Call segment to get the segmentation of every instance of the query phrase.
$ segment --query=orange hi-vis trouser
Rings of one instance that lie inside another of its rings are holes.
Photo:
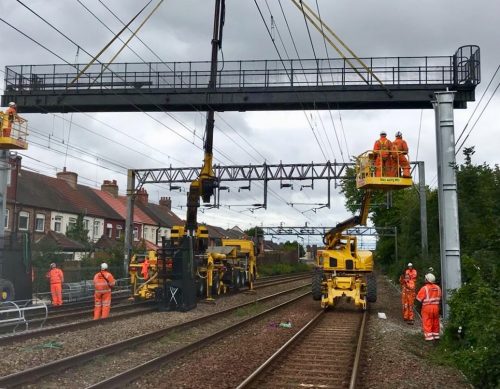
[[[390,157],[387,157],[377,156],[374,163],[376,169],[375,172],[376,172],[375,176],[378,177],[389,177],[394,176],[393,171],[392,161],[391,161]]]
[[[410,165],[406,156],[401,153],[397,153],[396,159],[395,163],[397,161],[399,165],[399,168],[402,169],[402,176],[405,177],[410,177]],[[398,177],[400,175],[399,170],[397,173]]]
[[[103,319],[108,317],[109,315],[111,304],[111,291],[96,291],[94,296],[95,300],[94,313],[94,320]]]
[[[415,298],[416,295],[415,290],[408,289],[403,287],[402,294],[403,317],[405,321],[406,320],[413,321],[414,319],[414,312],[413,310]]]
[[[427,305],[423,305],[421,313],[422,315],[422,323],[424,335],[425,340],[432,340],[440,338],[439,333],[440,329],[439,314],[439,305],[433,304],[429,304]]]
[[[62,284],[60,283],[51,283],[50,286],[52,298],[52,303],[55,307],[56,306],[62,305],[63,301],[62,300]]]

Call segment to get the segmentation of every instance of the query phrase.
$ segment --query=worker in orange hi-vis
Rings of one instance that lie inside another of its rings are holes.
[[[410,261],[407,265],[407,269],[405,270],[405,274],[408,274],[411,280],[412,279],[416,284],[417,276],[417,270],[415,269],[414,268],[412,263]]]
[[[394,162],[393,162],[397,171],[395,171],[396,175],[405,178],[411,178],[410,171],[410,165],[407,156],[408,152],[408,148],[407,141],[403,140],[401,131],[397,131],[395,135],[396,139],[392,142]],[[402,176],[399,170],[402,169]]]
[[[409,274],[406,273],[400,277],[400,282],[402,289],[402,300],[403,314],[403,318],[407,324],[414,325],[414,312],[413,312],[415,297],[415,281],[411,279]]]
[[[2,136],[5,137],[10,137],[11,135],[12,127],[13,123],[16,119],[17,115],[17,107],[15,102],[11,102],[10,101],[9,106],[5,112],[5,114],[2,123]]]
[[[434,275],[430,273],[425,275],[425,284],[419,291],[416,299],[422,303],[422,307],[421,312],[424,337],[426,341],[439,340],[440,337],[439,306],[441,298],[441,290],[440,286],[436,284],[436,280]]]
[[[142,276],[146,281],[149,277],[149,260],[147,256],[144,260],[144,262],[142,263],[141,272]]]
[[[111,304],[111,292],[116,282],[112,274],[108,270],[108,266],[106,263],[102,263],[100,267],[102,269],[97,273],[96,273],[93,280],[94,284],[95,293],[94,294],[95,303],[94,310],[94,320],[103,319],[108,317],[109,315]]]
[[[63,304],[62,295],[62,285],[64,281],[64,275],[62,270],[58,268],[55,263],[50,263],[50,270],[46,273],[46,277],[49,279],[50,287],[52,298],[52,306],[59,306]]]
[[[373,148],[375,156],[375,167],[376,177],[386,176],[390,173],[391,161],[391,155],[392,145],[391,141],[386,138],[387,134],[385,131],[381,131],[379,139],[375,143]]]

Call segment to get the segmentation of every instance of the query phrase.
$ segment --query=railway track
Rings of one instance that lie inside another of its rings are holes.
[[[210,315],[205,316],[177,325],[151,332],[85,352],[6,376],[0,378],[0,387],[18,387],[35,381],[39,385],[53,385],[55,381],[46,382],[44,377],[50,376],[62,370],[67,374],[69,369],[79,368],[84,364],[94,359],[103,357],[107,355],[115,357],[124,357],[129,364],[131,358],[121,355],[130,349],[133,354],[148,351],[155,357],[145,362],[142,358],[135,362],[140,364],[116,375],[116,376],[98,383],[94,383],[92,387],[103,387],[108,388],[121,386],[125,382],[129,382],[141,377],[147,372],[158,368],[158,364],[178,357],[209,343],[249,321],[253,320],[271,311],[291,303],[310,294],[310,290],[306,292],[300,290],[310,285],[303,285],[224,310]],[[291,293],[300,294],[279,305],[241,321],[237,313],[249,307],[254,307],[258,304],[270,303],[277,298],[281,298]],[[186,330],[194,327],[194,333],[207,330],[212,333],[195,341],[191,341],[192,337],[184,335]],[[173,341],[172,346],[176,349],[163,355],[149,349],[156,345],[162,349],[166,347],[165,342]],[[179,347],[179,340],[169,337],[178,333],[183,330],[183,343],[187,343]],[[228,326],[220,319],[228,315],[232,320],[236,320],[237,324]],[[143,351],[139,352],[139,346]],[[56,383],[58,378],[54,378]]]
[[[334,311],[321,311],[293,337],[237,387],[237,389],[252,388],[300,387],[309,388],[355,388],[366,318],[366,311],[362,314],[358,311],[336,310]]]
[[[32,320],[30,325],[33,329],[21,332],[11,335],[8,334],[0,336],[0,346],[13,343],[18,341],[55,334],[65,331],[75,331],[93,326],[101,323],[102,321],[97,322],[91,319],[93,314],[93,301],[91,305],[83,305],[79,304],[79,307],[73,307],[60,311],[56,309],[47,319],[44,324],[57,324],[42,328],[36,327],[37,323],[37,319]],[[153,312],[157,310],[157,306],[154,302],[148,301],[125,304],[114,306],[115,301],[113,296],[111,314],[106,320],[106,323],[117,321],[132,317],[139,314]],[[297,275],[287,276],[276,276],[263,278],[256,281],[255,285],[255,289],[260,289],[264,288],[301,280],[305,280],[310,277],[310,273],[302,273]],[[120,299],[120,301],[127,300],[129,297]],[[83,312],[81,308],[89,308]],[[74,322],[63,324],[71,320]],[[242,288],[241,293],[246,293]],[[86,318],[90,318],[87,320],[81,320]]]

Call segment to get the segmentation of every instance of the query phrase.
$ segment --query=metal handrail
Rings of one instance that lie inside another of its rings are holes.
[[[48,317],[48,309],[46,304],[42,301],[37,302],[37,304],[33,304],[31,300],[22,300],[20,301],[6,301],[0,303],[0,327],[14,326],[13,331],[15,333],[19,325],[24,324],[25,326],[25,330],[29,329],[30,320],[26,317],[26,313],[39,310],[44,311],[45,315],[41,320],[39,316],[36,318],[36,322],[40,321],[40,329],[43,325]]]
[[[179,89],[190,89],[207,88],[210,74],[210,62],[204,61],[196,62],[149,63],[113,63],[102,73],[102,65],[94,65],[75,83],[68,87],[69,83],[83,66],[78,64],[73,66],[63,64],[43,65],[15,65],[6,67],[5,82],[6,91],[17,91],[30,93],[40,91],[55,91],[67,89],[77,93],[88,90],[113,89],[139,89],[143,90],[160,88]],[[218,88],[246,88],[251,87],[262,88],[285,87],[318,87],[366,85],[360,74],[368,80],[371,87],[379,84],[361,67],[354,69],[346,65],[346,61],[338,58],[326,59],[289,60],[285,61],[270,60],[224,61],[218,73]],[[424,85],[433,84],[462,85],[467,84],[476,85],[480,82],[479,65],[479,46],[463,46],[453,56],[417,57],[383,57],[361,58],[365,63],[369,64],[369,70],[377,75],[382,82],[389,85]]]

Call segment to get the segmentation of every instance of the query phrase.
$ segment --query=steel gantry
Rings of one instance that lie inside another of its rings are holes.
[[[361,58],[364,67],[351,58],[229,61],[221,61],[217,74],[217,88],[213,91],[209,86],[211,62],[166,62],[95,64],[89,66],[76,82],[71,83],[86,66],[82,64],[16,65],[6,67],[2,105],[15,100],[23,113],[72,112],[207,111],[248,111],[330,109],[410,109],[431,108],[434,91],[455,90],[454,108],[465,108],[468,101],[474,100],[476,86],[480,81],[479,47],[475,46],[463,46],[450,56],[396,57],[381,57]]]

